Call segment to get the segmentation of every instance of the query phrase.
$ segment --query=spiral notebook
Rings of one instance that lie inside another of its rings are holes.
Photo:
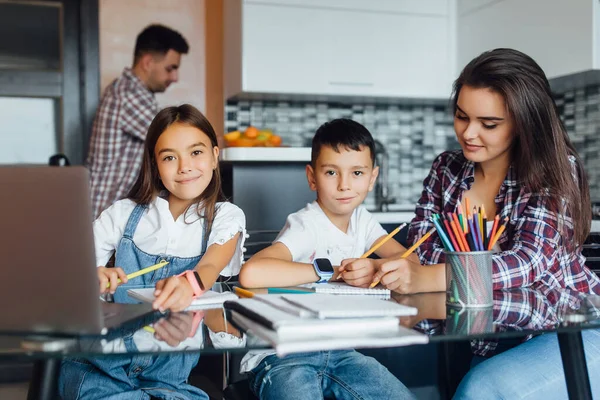
[[[390,299],[390,290],[383,288],[363,288],[351,286],[344,282],[328,282],[326,283],[314,283],[299,285],[299,286],[312,289],[317,293],[323,293],[343,295],[372,295],[378,298],[386,299]]]

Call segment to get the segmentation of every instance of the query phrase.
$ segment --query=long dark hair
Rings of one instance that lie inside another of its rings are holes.
[[[588,181],[580,159],[559,116],[557,108],[553,99],[549,83],[543,71],[532,58],[521,52],[511,49],[500,48],[483,53],[468,64],[454,83],[452,102],[455,113],[459,92],[464,85],[476,88],[488,88],[503,96],[508,110],[514,121],[514,139],[511,150],[511,161],[517,172],[519,180],[525,188],[533,193],[541,195],[547,194],[551,210],[556,212],[559,231],[564,234],[564,215],[572,217],[576,248],[583,244],[590,231],[591,219],[591,206]],[[569,156],[575,157],[577,178],[574,178]]]
[[[196,108],[188,104],[179,106],[168,107],[160,111],[153,120],[148,130],[145,142],[141,171],[134,185],[126,197],[139,204],[150,204],[160,191],[166,189],[160,179],[154,154],[156,143],[163,132],[175,122],[185,124],[197,128],[208,136],[213,148],[218,146],[216,133],[207,118]],[[207,225],[207,232],[210,232],[216,212],[216,202],[224,200],[221,184],[220,170],[218,166],[213,172],[212,179],[207,187],[196,200],[198,207],[198,216],[205,218]]]

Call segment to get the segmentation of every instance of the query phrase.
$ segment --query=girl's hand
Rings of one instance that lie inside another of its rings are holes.
[[[377,270],[377,264],[376,260],[367,258],[363,259],[358,259],[346,259],[342,261],[340,268],[340,275],[345,282],[350,285],[360,287],[367,287],[371,284],[374,275]]]
[[[100,265],[97,269],[97,273],[99,281],[99,286],[100,294],[104,294],[108,292],[114,294],[117,288],[120,284],[127,283],[128,280],[126,275],[122,268],[118,267],[107,268]],[[110,287],[107,287],[109,283],[110,283]],[[118,281],[120,278],[121,282]]]
[[[190,305],[193,299],[193,290],[186,277],[173,276],[157,282],[154,294],[156,298],[153,303],[153,308],[163,312],[168,309],[175,312],[181,311]]]
[[[182,313],[174,313],[169,316],[169,318],[159,320],[157,323],[153,324],[155,331],[154,337],[165,342],[171,347],[175,347],[188,338],[191,332],[193,319],[193,313],[189,312]]]

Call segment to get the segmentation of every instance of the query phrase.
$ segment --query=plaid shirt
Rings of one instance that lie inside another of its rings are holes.
[[[558,231],[556,213],[548,208],[547,197],[527,192],[519,183],[516,172],[511,165],[495,199],[497,210],[501,218],[509,217],[509,223],[497,243],[503,252],[493,255],[493,290],[501,289],[542,285],[551,288],[568,288],[579,292],[600,294],[600,279],[584,265],[585,261],[580,248],[569,252],[563,243],[563,237]],[[457,212],[457,202],[470,187],[474,181],[475,164],[464,157],[461,150],[442,153],[436,158],[429,174],[424,181],[424,189],[415,211],[416,215],[411,223],[408,233],[408,242],[413,243],[433,227],[430,217],[437,213]],[[423,265],[443,263],[445,259],[442,243],[437,235],[433,235],[416,250]],[[571,218],[565,217],[565,239],[573,238],[573,227]]]
[[[105,91],[94,121],[88,158],[86,163],[90,170],[91,180],[92,203],[95,217],[114,202],[125,197],[135,182],[140,170],[146,134],[151,122],[158,111],[158,106],[155,97],[133,73],[130,68],[125,68],[121,76],[112,82]]]

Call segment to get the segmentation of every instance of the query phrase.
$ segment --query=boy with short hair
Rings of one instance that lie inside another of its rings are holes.
[[[359,257],[388,234],[361,204],[372,189],[378,174],[378,168],[374,164],[374,141],[369,131],[359,123],[348,119],[337,119],[320,126],[312,141],[311,164],[306,167],[309,187],[317,193],[317,200],[288,217],[286,224],[272,245],[255,254],[240,270],[240,283],[246,287],[282,287],[326,280],[339,277],[351,285],[367,287],[371,282],[375,271],[367,267],[352,269],[338,268],[349,261],[341,261]],[[375,360],[352,350],[294,354],[280,359],[273,352],[251,351],[242,360],[242,372],[248,372],[251,389],[259,398],[282,398],[291,399],[332,397],[337,398],[412,398],[412,393],[384,367]],[[403,253],[406,249],[393,239],[383,244],[375,253],[383,258]]]

